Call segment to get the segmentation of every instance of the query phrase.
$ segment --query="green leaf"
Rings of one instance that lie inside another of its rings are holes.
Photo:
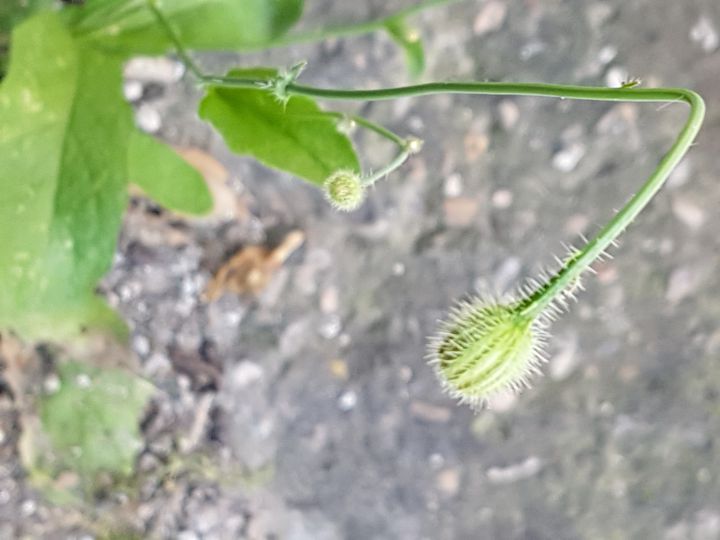
[[[0,3],[0,79],[6,70],[7,59],[10,43],[10,36],[12,28],[39,9],[51,6],[55,0],[3,0]]]
[[[207,213],[212,209],[213,201],[206,183],[201,174],[178,155],[172,148],[150,136],[134,130],[130,136],[128,152],[128,176],[130,181],[138,186],[151,198],[164,207],[180,212],[199,215]]]
[[[266,165],[288,172],[320,186],[330,174],[341,169],[359,172],[359,164],[350,139],[338,131],[336,117],[321,110],[313,100],[302,96],[292,97],[286,104],[280,103],[268,90],[249,88],[210,87],[202,101],[199,110],[200,116],[213,124],[223,136],[229,148],[238,153],[251,155]],[[271,78],[277,73],[273,70],[259,68],[252,70],[233,70],[227,76],[246,78]]]
[[[76,332],[87,324],[107,324],[116,328],[118,322],[94,295],[94,287],[110,266],[126,200],[126,146],[131,127],[131,114],[122,97],[120,64],[92,50],[78,46],[55,13],[42,12],[22,23],[14,32],[9,74],[0,88],[0,272],[0,328],[11,328],[28,337],[53,338]]]
[[[39,412],[42,431],[50,444],[50,456],[36,455],[36,463],[29,465],[43,469],[50,468],[55,472],[69,469],[75,471],[88,480],[97,473],[103,471],[127,476],[132,472],[135,457],[142,444],[139,425],[144,408],[153,390],[151,385],[138,377],[116,369],[99,369],[75,362],[60,364],[59,371],[60,386],[56,392],[40,397]]]
[[[255,47],[269,42],[285,33],[302,16],[303,0],[171,0],[158,5],[187,49],[239,49]],[[172,45],[165,32],[147,6],[147,0],[88,0],[87,4],[81,8],[65,10],[76,35],[89,40],[102,47],[126,54],[159,54],[171,49]]]
[[[54,0],[3,0],[0,6],[0,34],[9,34],[12,28],[24,19],[40,9],[52,6],[55,3]]]
[[[416,77],[422,74],[425,67],[425,61],[423,45],[419,35],[418,31],[408,26],[403,18],[394,18],[389,20],[385,23],[385,27],[388,33],[397,44],[402,47],[405,53],[406,61],[411,76]]]

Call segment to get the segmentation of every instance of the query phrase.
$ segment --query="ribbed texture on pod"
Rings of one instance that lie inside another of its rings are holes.
[[[516,391],[528,386],[530,374],[540,373],[539,366],[544,360],[542,349],[546,339],[546,334],[541,323],[520,313],[517,303],[499,304],[476,299],[458,305],[441,325],[438,335],[430,341],[428,356],[445,390],[462,402],[477,406],[483,405],[489,396],[507,390]]]

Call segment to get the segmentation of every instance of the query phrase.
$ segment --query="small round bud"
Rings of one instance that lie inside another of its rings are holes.
[[[516,304],[494,304],[476,300],[470,303],[464,303],[455,309],[444,324],[439,334],[430,344],[429,355],[444,388],[453,396],[472,405],[482,404],[489,396],[507,390],[516,390],[527,385],[529,374],[538,371],[537,366],[542,361],[541,348],[544,341],[544,332],[533,319],[521,314]]]
[[[328,177],[324,183],[325,195],[329,202],[337,209],[343,211],[352,211],[356,209],[361,205],[365,198],[365,188],[359,175],[353,171],[345,170],[341,170],[335,172]]]

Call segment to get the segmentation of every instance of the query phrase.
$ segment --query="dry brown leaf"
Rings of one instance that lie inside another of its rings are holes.
[[[246,294],[257,295],[264,289],[274,273],[284,262],[304,241],[304,235],[299,229],[289,233],[281,243],[275,248],[268,248],[264,246],[249,246],[240,250],[222,265],[208,285],[204,295],[206,301],[211,302],[217,299],[226,292],[233,292],[237,294]]]

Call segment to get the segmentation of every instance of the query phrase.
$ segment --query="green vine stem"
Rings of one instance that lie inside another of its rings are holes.
[[[407,86],[381,89],[357,90],[318,88],[291,83],[284,88],[288,96],[300,95],[328,100],[352,100],[373,101],[444,94],[464,94],[550,97],[579,100],[624,102],[685,103],[690,106],[689,116],[677,139],[648,179],[622,209],[574,256],[552,277],[523,302],[522,314],[530,318],[536,317],[589,267],[617,238],[637,216],[662,186],[670,174],[690,148],[702,124],[705,113],[705,105],[701,96],[692,90],[681,88],[641,88],[625,86],[620,88],[590,87],[537,83],[464,82],[436,82]],[[208,76],[201,76],[202,83],[208,85],[254,87],[268,81]]]
[[[393,160],[387,165],[376,172],[366,176],[362,179],[365,186],[371,186],[377,181],[385,177],[404,164],[407,159],[412,155],[419,152],[421,150],[423,143],[420,139],[411,137],[404,140],[401,146],[401,150]]]
[[[407,144],[406,140],[388,129],[365,118],[357,115],[346,114],[338,112],[326,112],[323,114],[337,118],[338,122],[348,121],[374,132],[378,135],[392,142],[402,148]]]
[[[619,212],[615,214],[599,232],[580,249],[573,248],[555,273],[539,282],[531,281],[521,298],[505,304],[482,298],[460,303],[441,327],[440,333],[430,342],[429,357],[442,384],[450,394],[472,405],[480,404],[490,394],[504,388],[517,389],[527,384],[529,374],[537,371],[546,337],[545,328],[572,295],[581,276],[616,240],[653,198],[692,145],[701,127],[705,113],[705,103],[697,92],[682,88],[638,88],[636,80],[615,88],[536,83],[472,82],[436,82],[389,88],[361,90],[321,88],[296,84],[302,65],[298,64],[287,72],[265,79],[236,78],[203,74],[192,61],[170,26],[151,0],[146,1],[175,44],[180,57],[203,86],[214,86],[265,89],[282,102],[295,95],[328,100],[375,101],[446,94],[552,97],[564,99],[617,102],[686,103],[691,110],[677,138],[650,176]],[[347,171],[338,171],[328,178],[325,188],[330,201],[341,210],[354,210],[364,199],[364,188],[401,166],[411,154],[420,150],[421,142],[413,138],[404,139],[381,126],[357,117],[353,121],[400,145],[400,152],[391,163],[376,173],[361,178]],[[367,30],[383,27],[383,21],[375,21]],[[422,10],[430,4],[446,3],[439,0],[422,4]],[[319,34],[311,39],[322,39]]]

